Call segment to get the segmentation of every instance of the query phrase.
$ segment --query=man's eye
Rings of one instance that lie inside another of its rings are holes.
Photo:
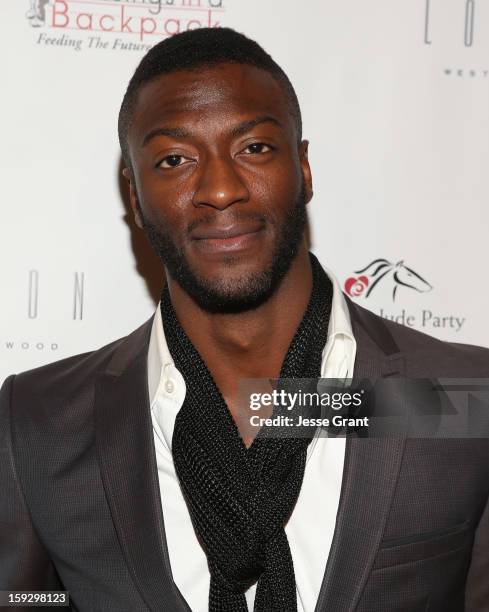
[[[246,147],[245,151],[249,151],[247,152],[254,154],[267,152],[267,151],[271,150],[271,146],[264,144],[266,143],[252,143]]]
[[[160,162],[159,166],[165,168],[174,168],[179,166],[183,164],[184,160],[188,159],[181,155],[170,155],[166,157]]]

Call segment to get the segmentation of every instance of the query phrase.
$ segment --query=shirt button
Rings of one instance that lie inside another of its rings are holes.
[[[171,394],[174,390],[174,383],[171,381],[173,380],[168,379],[165,383],[165,389],[167,393]]]

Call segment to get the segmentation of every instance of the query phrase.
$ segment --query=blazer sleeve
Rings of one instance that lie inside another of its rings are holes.
[[[5,381],[0,392],[0,586],[0,590],[63,590],[54,565],[41,542],[33,525],[16,471],[12,444],[11,429],[12,392],[15,375],[11,376]]]
[[[486,612],[489,608],[489,497],[476,531],[472,552],[472,556],[466,583],[465,600],[465,612]]]

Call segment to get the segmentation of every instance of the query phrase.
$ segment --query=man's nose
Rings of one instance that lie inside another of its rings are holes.
[[[233,204],[248,201],[249,197],[249,192],[245,184],[233,166],[233,160],[215,156],[207,161],[202,169],[197,188],[194,194],[193,201],[194,206],[208,206],[222,210]]]

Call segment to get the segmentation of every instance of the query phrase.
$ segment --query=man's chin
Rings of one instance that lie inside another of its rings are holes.
[[[254,309],[258,307],[270,298],[275,288],[272,284],[271,279],[266,275],[238,276],[229,275],[224,279],[215,280],[183,277],[174,279],[191,298],[196,302],[199,307],[208,312],[217,313],[239,313]]]

